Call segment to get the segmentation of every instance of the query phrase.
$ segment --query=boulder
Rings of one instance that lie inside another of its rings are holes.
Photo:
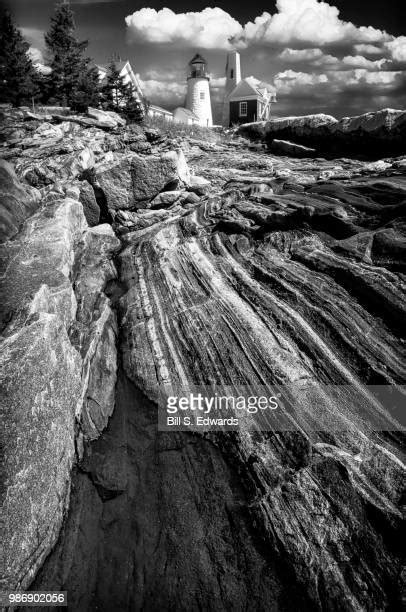
[[[40,192],[34,188],[22,183],[17,176],[12,165],[6,161],[0,160],[0,243],[15,235],[26,218],[35,212],[40,203]]]
[[[52,121],[52,116],[48,114],[42,114],[36,113],[29,111],[25,111],[24,114],[24,119],[27,120],[45,121],[49,122]]]
[[[112,111],[105,111],[89,107],[88,112],[89,117],[96,120],[100,126],[107,127],[116,128],[119,126],[125,126],[126,122],[124,118],[121,117],[116,113]]]
[[[180,186],[188,186],[190,181],[190,173],[183,152],[179,150],[167,152],[160,155],[153,155],[145,157],[135,154],[129,154],[122,156],[114,163],[109,162],[96,169],[96,179],[106,198],[108,207],[112,209],[128,209],[147,208],[146,204],[156,197],[160,192],[177,190]]]
[[[206,194],[210,191],[211,187],[210,181],[202,177],[198,176],[191,176],[189,183],[189,190],[201,196]]]
[[[3,411],[6,416],[4,441],[4,482],[6,491],[2,510],[7,518],[4,535],[4,564],[3,587],[11,590],[27,588],[55,544],[69,503],[71,471],[83,438],[94,439],[104,428],[114,408],[114,391],[116,380],[116,320],[108,298],[103,291],[105,284],[118,275],[111,259],[121,245],[109,225],[88,229],[80,201],[57,195],[30,217],[16,238],[0,247],[0,259],[2,263],[0,324],[2,331],[2,343],[0,357],[0,380],[5,391]],[[74,188],[67,191],[74,194]]]
[[[79,199],[82,204],[86,220],[91,227],[98,225],[100,218],[100,209],[97,203],[94,192],[93,187],[86,181],[82,181],[80,188],[80,192]]]
[[[178,200],[179,200],[184,193],[185,192],[177,190],[175,191],[171,191],[163,192],[157,195],[149,204],[149,208],[165,208],[172,205]]]
[[[339,121],[328,115],[309,115],[301,117],[289,117],[270,120],[266,125],[265,140],[270,147],[274,139],[288,140],[306,146],[315,148],[323,154],[332,157],[347,155],[363,156],[374,159],[390,156],[404,154],[406,150],[406,111],[390,109],[384,109],[380,111],[368,113],[354,117],[345,117]]]
[[[316,150],[308,147],[287,141],[274,139],[270,144],[269,147],[270,152],[277,155],[282,155],[294,157],[299,158],[311,158],[316,156]]]
[[[235,131],[235,136],[240,136],[254,142],[261,141],[265,139],[267,123],[266,121],[259,121],[257,122],[253,122],[240,125]]]
[[[68,332],[75,318],[76,300],[70,280],[74,258],[75,242],[87,227],[80,204],[70,199],[60,199],[40,210],[28,220],[18,238],[2,247],[1,257],[4,267],[1,285],[3,298],[1,308],[1,324],[4,339],[1,352],[0,377],[6,391],[4,399],[7,423],[4,445],[7,493],[3,515],[9,518],[4,539],[6,579],[9,588],[24,588],[28,586],[40,564],[56,541],[69,498],[69,481],[74,455],[75,416],[80,395],[81,361],[69,338]]]

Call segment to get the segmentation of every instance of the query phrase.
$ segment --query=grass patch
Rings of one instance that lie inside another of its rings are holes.
[[[178,137],[182,138],[187,137],[214,143],[230,141],[232,137],[232,133],[221,127],[210,128],[197,125],[189,125],[166,120],[160,117],[146,117],[143,122],[144,127],[154,128],[158,130],[164,135],[170,138],[174,138]]]

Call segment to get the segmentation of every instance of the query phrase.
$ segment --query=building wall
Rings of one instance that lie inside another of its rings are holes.
[[[180,123],[190,125],[196,124],[197,122],[187,111],[183,107],[179,107],[174,110],[173,117],[173,121],[176,123]]]
[[[199,119],[200,125],[210,127],[213,125],[211,104],[209,84],[209,80],[206,78],[188,78],[187,85],[187,93],[186,108],[192,111]],[[200,97],[202,93],[204,97]]]
[[[239,112],[240,102],[244,100],[234,101],[230,101],[230,127],[234,124],[240,124],[253,122],[258,120],[258,102],[255,98],[255,100],[246,100],[247,106],[247,116],[240,116]]]
[[[226,82],[223,104],[222,115],[222,125],[225,127],[229,127],[230,123],[230,113],[229,96],[241,80],[241,71],[240,54],[236,51],[232,51],[227,54],[227,61],[225,70]]]

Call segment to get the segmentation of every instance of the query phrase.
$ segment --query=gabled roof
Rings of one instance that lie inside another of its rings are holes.
[[[236,98],[240,98],[246,96],[255,96],[264,97],[268,93],[272,94],[276,94],[275,88],[271,85],[252,76],[245,78],[241,80],[230,94],[228,99]]]
[[[120,73],[129,62],[129,60],[124,60],[126,61],[120,61],[114,62],[115,66]],[[110,63],[106,64],[102,64],[97,66],[100,70],[107,72],[109,68],[110,64]]]
[[[150,104],[149,109],[154,110],[156,110],[160,112],[163,112],[167,114],[173,115],[173,112],[163,108],[164,107],[157,106],[159,105]]]

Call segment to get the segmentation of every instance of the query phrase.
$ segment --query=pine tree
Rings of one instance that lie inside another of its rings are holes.
[[[109,66],[106,77],[106,81],[101,90],[101,95],[102,105],[105,110],[112,110],[123,114],[131,121],[141,121],[144,115],[142,104],[134,94],[132,83],[126,83],[124,77],[120,75],[120,71],[117,67],[116,63],[112,61]]]
[[[126,104],[128,99],[132,96],[132,88],[130,84],[125,82],[124,77],[120,75],[120,72],[114,60],[109,65],[106,77],[106,81],[101,90],[102,102],[103,107],[107,110],[111,110],[119,112],[123,109]]]
[[[78,42],[75,36],[75,24],[73,12],[67,2],[56,6],[55,14],[51,20],[51,26],[44,38],[52,59],[50,65],[52,71],[47,79],[47,97],[54,102],[58,102],[80,111],[86,110],[88,106],[97,106],[99,94],[98,86],[99,86],[97,69],[90,67],[90,59],[83,56],[88,45],[87,41]]]
[[[28,44],[23,38],[19,30],[14,26],[9,12],[0,8],[0,102],[5,103],[10,103],[15,106],[19,106],[25,103],[31,103],[32,97],[38,93],[38,81],[37,74],[30,57],[27,53],[29,48]]]

